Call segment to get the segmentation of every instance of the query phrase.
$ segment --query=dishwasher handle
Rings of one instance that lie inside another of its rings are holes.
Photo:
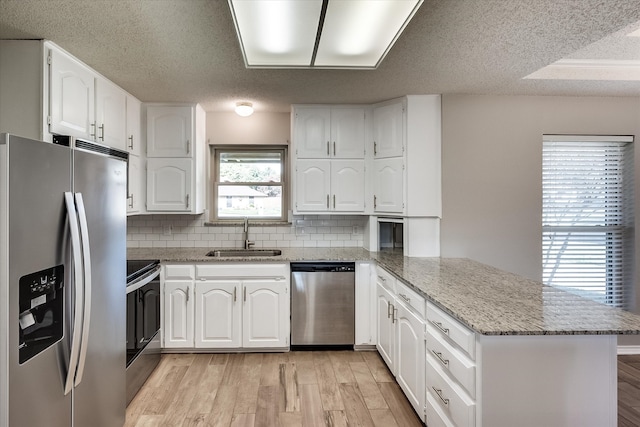
[[[355,262],[328,262],[310,263],[304,262],[302,263],[291,263],[291,272],[355,272]]]

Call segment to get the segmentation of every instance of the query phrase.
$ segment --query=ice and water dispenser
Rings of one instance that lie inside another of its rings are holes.
[[[60,265],[23,276],[19,280],[19,363],[22,364],[60,340],[63,336],[64,294],[63,290],[64,266]]]

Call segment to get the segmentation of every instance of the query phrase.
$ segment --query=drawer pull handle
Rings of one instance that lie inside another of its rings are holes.
[[[443,327],[442,323],[434,321],[431,321],[432,324],[441,331],[447,335],[449,335],[449,329]]]
[[[410,302],[410,298],[408,297],[404,294],[399,294],[399,296],[403,298],[405,301],[409,303]]]
[[[442,395],[442,391],[441,389],[437,389],[434,387],[432,387],[432,388],[436,394],[444,404],[444,405],[448,407],[449,403],[449,399],[445,399]]]
[[[378,275],[378,277],[381,281],[386,282],[386,278],[382,277],[383,276]]]
[[[447,367],[448,367],[449,363],[449,360],[443,359],[442,354],[441,352],[436,352],[435,350],[431,350],[434,355],[441,363]]]

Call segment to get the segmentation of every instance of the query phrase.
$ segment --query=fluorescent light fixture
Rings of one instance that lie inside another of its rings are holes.
[[[253,112],[253,108],[252,103],[248,102],[237,102],[236,104],[235,111],[239,116],[246,117],[250,116]]]
[[[611,81],[640,81],[640,61],[634,60],[592,60],[570,59],[564,59],[555,62],[525,77],[525,79],[569,80],[588,80]]]
[[[247,68],[335,68],[376,69],[420,6],[424,0],[228,0]]]

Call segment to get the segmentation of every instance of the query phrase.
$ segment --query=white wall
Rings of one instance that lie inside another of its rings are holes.
[[[209,144],[217,145],[238,144],[250,144],[254,145],[267,144],[289,144],[290,136],[290,113],[255,113],[248,117],[241,117],[233,112],[226,113],[214,112],[207,113],[206,136]]]
[[[640,142],[640,98],[486,96],[443,95],[443,137],[442,148],[443,216],[441,224],[441,253],[443,257],[467,257],[541,281],[541,151],[543,134],[623,134],[636,136],[636,143]],[[636,146],[636,231],[636,252],[640,255],[640,146]]]

